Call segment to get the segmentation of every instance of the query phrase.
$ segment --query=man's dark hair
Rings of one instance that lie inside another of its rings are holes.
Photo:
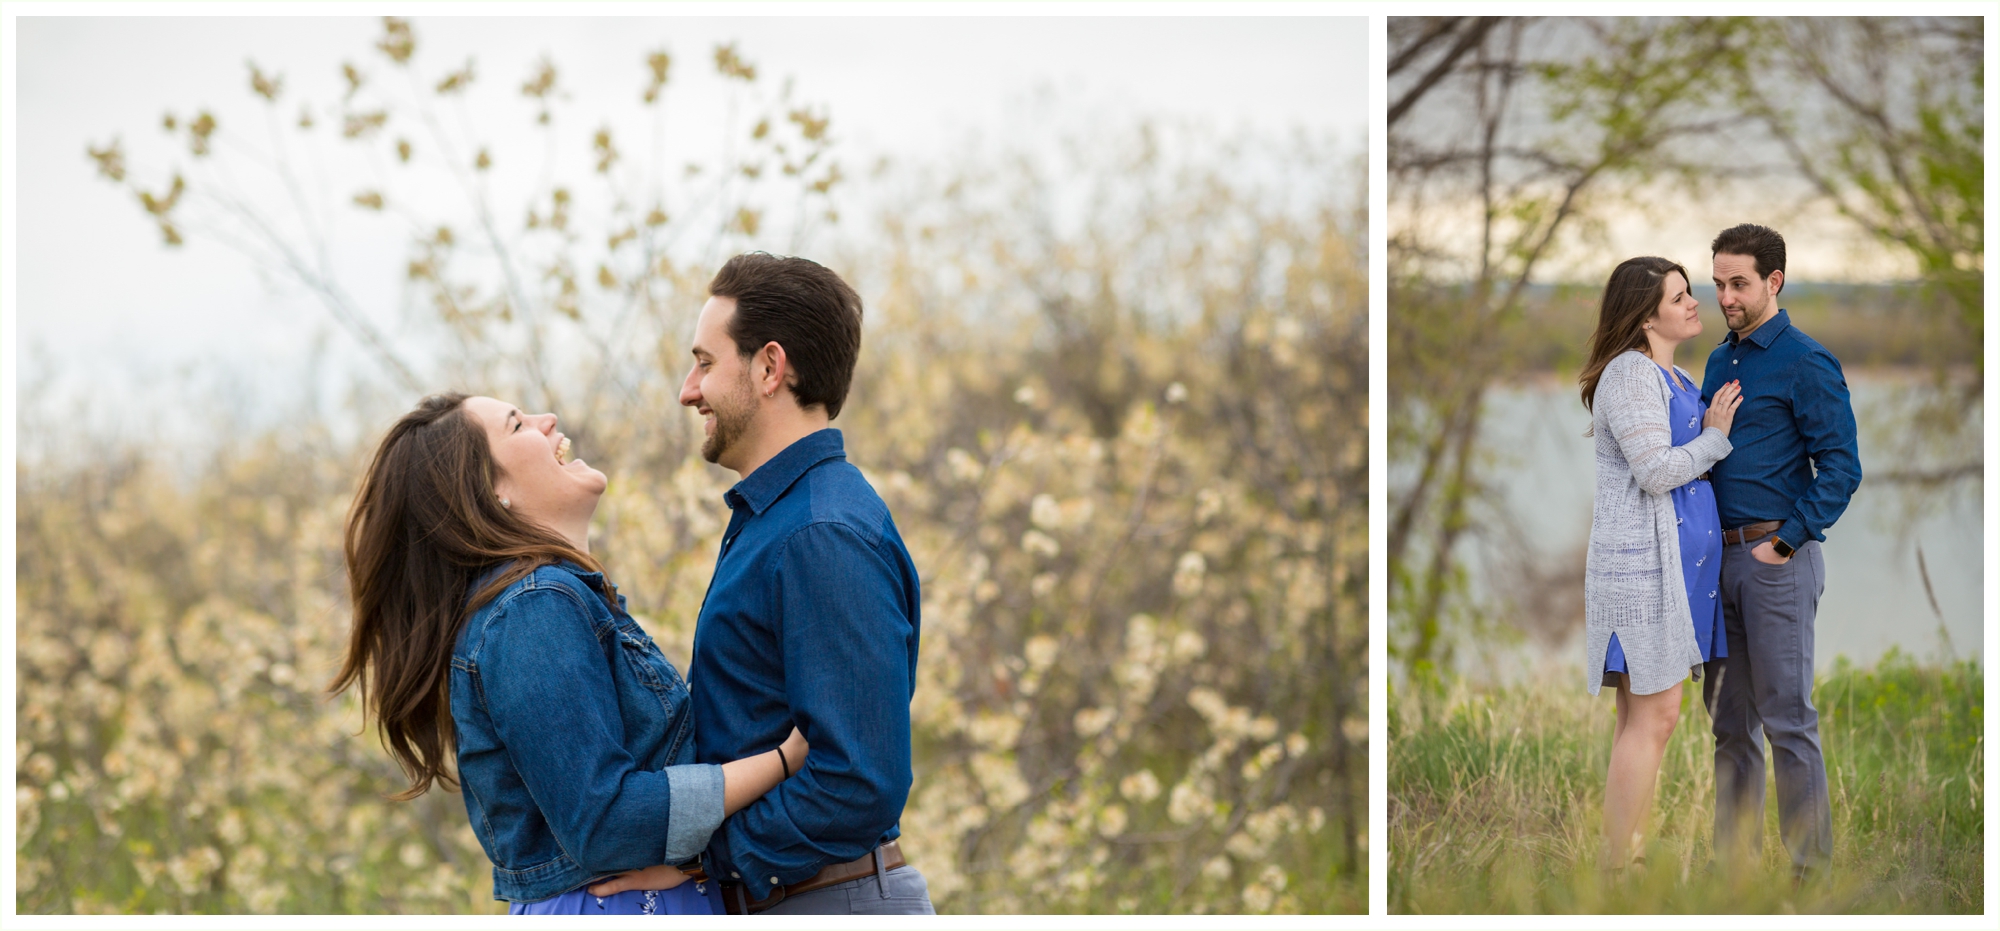
[[[773,341],[781,346],[797,376],[790,388],[802,409],[824,404],[830,420],[838,416],[847,394],[860,346],[863,305],[857,293],[834,272],[808,259],[753,252],[730,258],[708,286],[712,296],[735,299],[737,307],[727,329],[741,356],[748,357]]]
[[[1723,231],[1712,241],[1711,254],[1747,255],[1753,258],[1755,270],[1760,278],[1768,279],[1773,271],[1783,271],[1786,266],[1786,252],[1784,238],[1774,230],[1757,224],[1743,223]]]

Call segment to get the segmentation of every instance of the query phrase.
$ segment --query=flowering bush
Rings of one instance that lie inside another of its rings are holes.
[[[1072,151],[1060,167],[996,154],[886,192],[878,228],[822,259],[854,281],[869,305],[860,370],[841,420],[850,455],[889,504],[924,581],[923,640],[913,712],[915,783],[902,823],[905,848],[943,912],[1358,912],[1366,901],[1366,289],[1362,215],[1332,189],[1335,162],[1321,148],[1225,150],[1149,129]],[[233,437],[190,468],[117,441],[30,450],[18,470],[17,908],[24,912],[492,912],[488,864],[452,791],[390,803],[405,782],[365,727],[354,696],[324,697],[349,629],[339,530],[374,435],[343,442],[313,414],[288,427]],[[508,363],[528,314],[472,317],[438,305],[454,344],[433,386],[554,402],[577,451],[610,475],[592,541],[640,621],[683,667],[727,512],[720,498],[734,476],[700,461],[697,420],[676,405],[686,338],[706,280],[700,266],[656,255],[642,230],[643,257],[596,288],[558,288],[551,299],[583,339],[556,342],[523,373]],[[24,402],[22,435],[58,435],[55,415]],[[380,430],[411,400],[400,397],[357,412]],[[738,224],[725,246],[754,248],[758,231]]]
[[[1117,341],[1162,374],[1137,380],[1107,436],[1064,393],[1032,326],[924,356],[872,351],[843,421],[852,455],[892,507],[925,580],[924,638],[915,703],[917,780],[904,821],[907,847],[945,910],[1315,910],[1358,905],[1364,747],[1365,540],[1359,297],[1348,307],[1273,304],[1241,319]],[[25,911],[434,911],[489,907],[484,859],[449,792],[401,805],[383,800],[400,778],[365,731],[353,697],[321,698],[348,626],[338,532],[363,450],[272,435],[227,448],[191,480],[131,453],[79,462],[25,463],[18,478],[18,906]],[[658,394],[586,431],[613,462],[595,543],[645,624],[682,663],[721,531],[727,474],[701,463],[676,432],[618,428],[680,415]],[[891,321],[909,309],[893,297],[877,304]]]

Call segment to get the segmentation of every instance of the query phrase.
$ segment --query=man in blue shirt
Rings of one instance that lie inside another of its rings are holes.
[[[1715,738],[1715,851],[1724,856],[1755,850],[1762,838],[1765,787],[1764,736],[1772,745],[1782,835],[1799,881],[1823,875],[1832,857],[1830,806],[1815,709],[1811,703],[1815,611],[1826,581],[1819,543],[1847,505],[1861,479],[1855,421],[1841,367],[1832,354],[1793,325],[1776,301],[1785,277],[1785,244],[1778,232],[1744,223],[1724,231],[1713,241],[1713,279],[1729,333],[1708,359],[1703,386],[1704,401],[1729,382],[1740,382],[1741,400],[1729,438],[1734,450],[1711,471],[1725,542],[1720,583],[1729,656],[1710,661],[1703,688]]]
[[[707,876],[719,882],[729,911],[806,914],[933,914],[924,878],[901,859],[898,824],[912,783],[909,710],[918,655],[920,598],[918,575],[884,502],[845,457],[842,435],[827,426],[843,405],[859,349],[862,308],[858,295],[833,272],[809,260],[754,253],[734,257],[717,273],[700,314],[680,400],[705,416],[703,457],[743,476],[724,496],[732,514],[697,624],[689,681],[699,763],[737,759],[745,748],[776,748],[796,724],[811,748],[776,789],[724,821],[701,858]]]

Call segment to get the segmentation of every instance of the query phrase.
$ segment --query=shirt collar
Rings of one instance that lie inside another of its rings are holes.
[[[725,503],[731,508],[746,507],[755,515],[760,515],[810,469],[828,459],[845,459],[843,437],[838,429],[826,428],[799,439],[741,480],[724,494]]]
[[[1749,341],[1761,349],[1768,349],[1780,333],[1790,326],[1788,312],[1781,307],[1772,318],[1759,327],[1748,337]],[[1738,333],[1732,330],[1727,333],[1723,342],[1734,345],[1740,342]]]
[[[551,564],[569,572],[594,589],[602,592],[608,586],[603,573],[589,570],[569,559],[560,559]],[[514,563],[510,560],[496,563],[488,567],[478,575],[468,589],[468,596],[481,590],[494,578]]]

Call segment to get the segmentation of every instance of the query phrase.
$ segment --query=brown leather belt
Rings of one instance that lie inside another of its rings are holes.
[[[898,844],[893,840],[883,844],[876,850],[850,862],[827,866],[808,879],[773,889],[768,897],[760,901],[750,896],[745,884],[731,881],[719,883],[726,914],[755,914],[773,908],[789,897],[815,891],[873,875],[879,878],[886,872],[907,865]]]
[[[1746,525],[1740,528],[1731,530],[1725,530],[1723,536],[1726,546],[1755,541],[1776,531],[1783,523],[1779,521],[1765,521]]]

